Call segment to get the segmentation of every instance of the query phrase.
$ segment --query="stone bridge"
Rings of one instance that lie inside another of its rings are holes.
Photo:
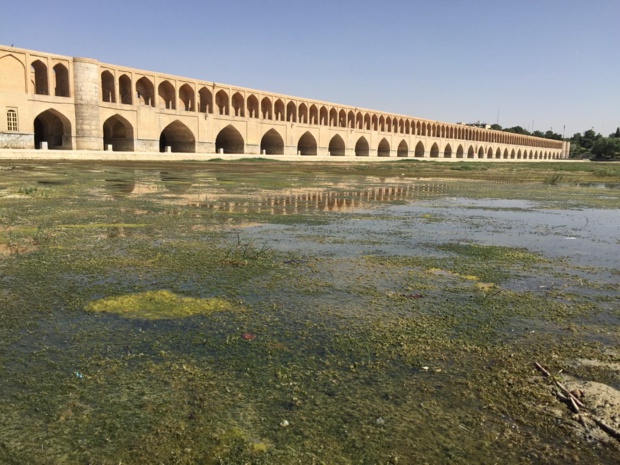
[[[236,154],[303,159],[322,158],[354,159],[384,158],[519,160],[546,160],[567,158],[569,146],[564,142],[406,116],[313,100],[107,64],[91,59],[70,57],[10,47],[0,46],[0,148],[19,149],[101,151],[152,153],[155,160],[161,151],[203,154],[211,158]]]

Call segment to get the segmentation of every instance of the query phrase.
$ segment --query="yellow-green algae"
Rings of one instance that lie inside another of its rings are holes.
[[[86,305],[85,310],[92,312],[103,312],[115,314],[129,319],[145,319],[152,320],[182,318],[200,314],[209,314],[214,312],[229,311],[234,310],[234,306],[229,302],[220,298],[195,298],[180,296],[168,290],[159,290],[157,291],[149,291],[133,294],[110,297],[91,302]]]

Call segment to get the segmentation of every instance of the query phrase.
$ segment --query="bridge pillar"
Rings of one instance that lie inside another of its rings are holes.
[[[101,150],[103,144],[100,125],[99,108],[99,74],[98,61],[84,58],[73,58],[74,92],[76,126],[75,131],[75,147],[79,150]]]

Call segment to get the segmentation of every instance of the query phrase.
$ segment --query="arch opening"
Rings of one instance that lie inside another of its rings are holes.
[[[127,120],[119,115],[114,115],[106,120],[103,125],[103,136],[104,151],[108,145],[112,145],[112,151],[134,151],[134,144],[133,127]]]
[[[287,118],[286,118],[288,122],[297,122],[297,109],[295,103],[292,101],[290,101],[287,106]]]
[[[218,111],[218,114],[224,116],[229,116],[230,111],[229,108],[229,101],[228,94],[223,90],[219,90],[216,94],[215,98]]]
[[[439,156],[439,149],[437,143],[434,143],[431,148],[430,151],[430,157],[433,158],[438,158]]]
[[[53,68],[55,83],[55,96],[64,97],[70,97],[69,88],[69,76],[67,68],[63,64],[57,63]]]
[[[272,108],[272,104],[269,98],[266,97],[262,99],[261,104],[261,109],[262,117],[263,119],[272,120],[273,118]]]
[[[408,146],[405,140],[402,140],[399,145],[397,151],[397,157],[408,157]]]
[[[239,117],[244,117],[245,115],[244,106],[244,97],[238,92],[236,92],[232,97],[232,104],[234,115],[234,116]]]
[[[42,95],[49,95],[48,86],[47,66],[40,60],[37,60],[32,63],[31,67],[33,76],[34,90],[35,94]]]
[[[184,124],[177,120],[168,125],[161,133],[160,138],[160,152],[166,152],[166,147],[170,147],[172,152],[183,153],[191,153],[195,152],[195,137],[191,130]]]
[[[328,149],[330,156],[345,156],[345,143],[340,135],[336,134],[330,141]]]
[[[230,124],[218,133],[216,140],[216,153],[233,154],[244,154],[245,144],[243,137],[237,129]]]
[[[105,70],[101,75],[102,102],[111,103],[116,103],[115,86],[114,78],[111,72]]]
[[[128,76],[123,74],[119,79],[119,88],[120,100],[121,104],[132,104],[132,99],[131,80]]]
[[[415,157],[420,158],[424,157],[425,149],[423,144],[420,140],[416,146],[415,151]]]
[[[274,108],[275,120],[278,121],[285,121],[285,110],[284,103],[279,99],[275,101]]]
[[[284,143],[282,138],[278,132],[274,129],[271,129],[265,133],[261,140],[260,147],[261,154],[274,155],[284,154]]]
[[[158,94],[161,100],[160,105],[160,109],[168,109],[172,110],[176,109],[175,94],[175,90],[172,84],[168,81],[164,81],[159,84],[158,89]]]
[[[42,142],[46,142],[48,149],[59,150],[69,150],[72,148],[71,129],[71,123],[65,116],[55,110],[50,109],[43,112],[34,119],[34,144],[36,149],[42,149]]]
[[[137,100],[140,104],[150,106],[155,106],[154,99],[154,86],[152,82],[146,77],[142,77],[136,82],[136,86]]]
[[[377,156],[380,157],[389,157],[390,155],[390,147],[388,142],[384,137],[380,142],[377,149]]]
[[[452,149],[450,145],[448,143],[444,149],[444,153],[443,157],[446,158],[451,158],[452,156]]]
[[[315,137],[309,132],[305,132],[301,137],[298,143],[297,150],[300,155],[317,155],[317,143]]]
[[[179,98],[181,103],[181,107],[186,111],[195,111],[195,97],[194,90],[189,84],[185,84],[180,87],[179,92]]]
[[[257,97],[254,95],[250,95],[247,99],[247,104],[248,116],[251,118],[259,118],[259,103]]]
[[[356,143],[355,148],[355,155],[357,156],[361,156],[368,157],[370,154],[369,146],[368,142],[364,136],[360,137]]]
[[[199,96],[199,111],[202,113],[206,113],[213,114],[213,100],[212,93],[206,87],[202,87],[198,92]]]

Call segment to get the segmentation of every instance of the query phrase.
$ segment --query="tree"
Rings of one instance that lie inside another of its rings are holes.
[[[530,134],[529,131],[528,131],[520,126],[515,126],[510,128],[504,129],[504,131],[513,133],[525,135],[529,135]]]
[[[610,138],[620,138],[620,127],[618,127],[615,132],[609,135]]]
[[[600,138],[595,141],[590,151],[597,159],[610,159],[616,156],[620,155],[620,138],[609,138]]]
[[[592,148],[596,140],[598,140],[602,138],[601,134],[596,134],[594,130],[592,129],[591,129],[584,132],[580,142],[580,145],[586,149],[589,150]]]
[[[502,126],[496,123],[497,124],[492,124],[491,127],[492,130],[497,130],[501,131],[503,129]]]

